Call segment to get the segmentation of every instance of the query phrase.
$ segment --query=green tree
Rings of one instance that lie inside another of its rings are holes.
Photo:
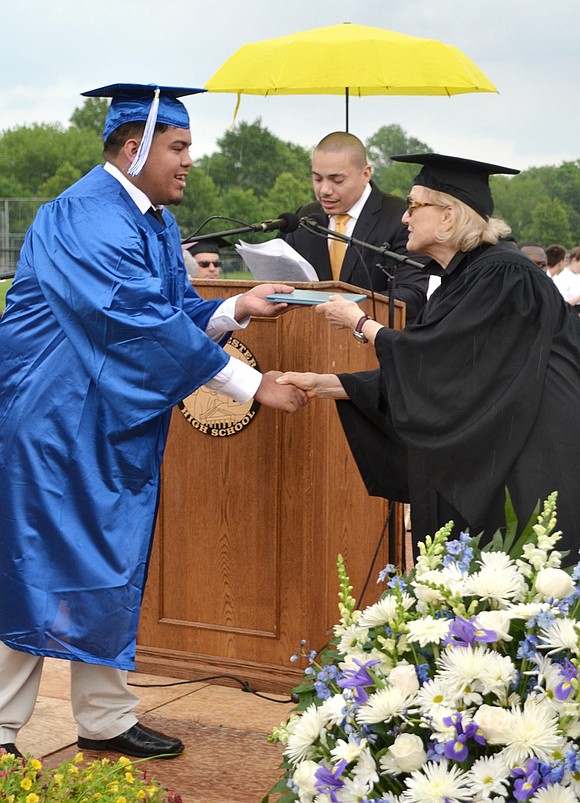
[[[268,219],[274,219],[284,212],[293,212],[305,203],[314,200],[314,196],[311,179],[299,178],[289,172],[283,172],[277,178],[273,186],[264,198],[262,210],[262,215]]]
[[[521,228],[521,241],[530,240],[535,241],[544,246],[557,242],[569,248],[572,244],[572,240],[569,225],[569,215],[564,204],[557,199],[552,199],[545,197],[538,202],[531,211],[529,222]]]
[[[0,174],[16,186],[24,188],[20,195],[31,196],[42,194],[39,189],[49,179],[54,176],[61,165],[67,163],[77,168],[81,176],[89,171],[101,158],[102,145],[97,135],[92,132],[73,127],[66,130],[60,125],[36,124],[7,130],[0,138]]]
[[[282,141],[261,125],[261,119],[251,124],[242,122],[227,132],[218,141],[219,151],[212,155],[202,157],[198,164],[213,180],[220,191],[235,187],[244,190],[251,190],[257,198],[261,198],[271,189],[280,173],[289,171],[296,176],[306,178],[310,176],[310,156],[305,149],[291,143]]]
[[[187,178],[187,185],[182,203],[178,206],[171,207],[184,237],[190,235],[202,225],[206,219],[213,215],[222,214],[223,205],[221,195],[211,178],[205,174],[203,170],[192,166]],[[204,231],[217,230],[224,227],[216,225],[204,229]]]
[[[365,144],[369,161],[373,169],[373,179],[383,190],[401,196],[406,196],[411,188],[413,179],[420,168],[416,165],[392,162],[391,155],[433,152],[431,148],[425,143],[413,137],[408,136],[401,126],[393,124],[381,128],[367,140]]]
[[[47,198],[53,198],[57,196],[74,183],[81,177],[81,173],[79,169],[68,162],[64,162],[57,168],[55,173],[38,187],[38,194]]]
[[[105,98],[91,97],[86,99],[81,107],[77,107],[73,112],[69,121],[72,126],[80,129],[92,131],[100,138],[102,138],[105,120],[109,107],[109,101]]]

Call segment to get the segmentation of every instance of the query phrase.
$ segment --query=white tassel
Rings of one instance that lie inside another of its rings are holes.
[[[160,94],[160,90],[158,87],[155,91],[151,106],[148,115],[143,135],[136,155],[134,160],[129,168],[128,173],[133,176],[138,176],[142,169],[148,157],[152,142],[157,118]]]

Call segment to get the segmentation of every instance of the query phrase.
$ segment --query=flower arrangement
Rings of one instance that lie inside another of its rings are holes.
[[[480,550],[477,539],[464,534],[451,541],[452,522],[421,544],[415,566],[409,576],[399,576],[390,565],[379,576],[387,588],[378,602],[358,611],[344,566],[339,557],[340,622],[335,628],[333,646],[310,655],[304,681],[296,690],[300,702],[288,721],[275,730],[271,738],[284,745],[284,776],[271,791],[281,803],[428,803],[491,802],[572,803],[580,800],[580,695],[578,679],[580,644],[580,565],[570,572],[560,568],[563,556],[554,547],[561,534],[556,531],[556,492],[518,538],[509,496],[506,503],[508,525],[503,539],[498,532],[490,546]]]
[[[123,756],[114,762],[107,758],[93,761],[83,766],[84,756],[80,752],[71,760],[51,769],[45,768],[40,760],[28,756],[20,758],[0,749],[0,800],[12,803],[43,803],[47,802],[88,803],[95,800],[104,803],[133,803],[137,801],[155,801],[167,803],[181,803],[181,797],[165,790],[143,770],[134,767],[142,761],[133,761]]]

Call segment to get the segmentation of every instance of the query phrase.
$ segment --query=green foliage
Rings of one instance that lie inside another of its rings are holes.
[[[372,136],[365,143],[370,164],[373,168],[373,178],[384,191],[404,197],[408,194],[414,177],[418,171],[417,165],[399,163],[391,161],[391,155],[432,152],[431,148],[425,143],[413,137],[409,137],[401,127],[395,124],[387,126],[383,126]]]
[[[99,137],[101,137],[104,129],[104,125],[109,106],[109,100],[105,98],[90,97],[86,99],[83,106],[76,108],[70,118],[70,124],[75,127],[95,133]]]
[[[96,134],[77,128],[64,129],[61,125],[42,124],[16,128],[4,132],[0,139],[0,173],[3,177],[3,189],[7,197],[18,197],[42,195],[41,187],[56,174],[59,168],[66,163],[72,166],[82,175],[89,171],[101,158],[102,146]],[[14,191],[9,190],[13,185]]]

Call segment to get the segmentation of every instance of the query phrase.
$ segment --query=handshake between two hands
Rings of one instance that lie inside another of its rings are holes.
[[[345,399],[347,397],[341,384],[335,375],[328,374],[270,371],[263,375],[261,383],[256,393],[255,399],[264,405],[290,413],[295,412],[311,398]],[[288,294],[293,292],[294,288],[288,285],[269,283],[256,286],[239,297],[236,313],[243,315],[252,315],[264,317],[277,317],[297,307],[291,303],[268,301],[267,296],[277,294]],[[316,306],[316,312],[324,314],[332,325],[338,328],[354,328],[361,315],[361,310],[357,303],[345,300],[338,295],[329,297],[329,301]]]

